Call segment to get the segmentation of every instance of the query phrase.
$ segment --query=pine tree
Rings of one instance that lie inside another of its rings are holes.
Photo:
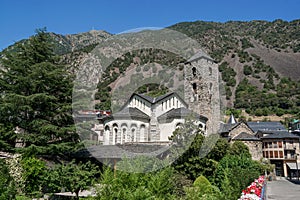
[[[21,130],[16,136],[18,140],[22,141],[26,147],[30,147],[32,153],[47,154],[55,154],[64,152],[74,146],[78,141],[78,135],[76,134],[71,112],[72,92],[72,75],[68,73],[67,66],[60,64],[59,59],[53,52],[53,46],[51,45],[49,35],[45,29],[38,29],[35,35],[26,42],[17,43],[12,49],[4,51],[1,56],[0,83],[0,124],[3,124],[5,129],[10,128],[11,134],[15,133],[16,129]]]

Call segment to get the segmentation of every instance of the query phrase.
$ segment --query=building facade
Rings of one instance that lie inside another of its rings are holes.
[[[130,98],[120,110],[120,111],[113,114],[107,117],[102,118],[101,122],[104,128],[103,139],[103,145],[110,145],[130,143],[137,143],[150,142],[154,143],[161,142],[169,142],[169,138],[175,129],[183,125],[187,117],[192,117],[195,125],[205,133],[206,133],[206,126],[207,118],[188,109],[188,105],[175,93],[171,93],[155,98],[154,98],[140,94],[133,94]]]
[[[203,51],[199,51],[186,62],[184,66],[184,75],[185,79],[184,88],[184,95],[185,101],[188,105],[189,109],[208,118],[207,125],[207,134],[213,134],[217,133],[220,127],[221,115],[220,106],[221,108],[221,101],[219,89],[219,72],[218,65],[214,63],[213,59],[205,53]]]
[[[297,169],[298,164],[300,160],[299,151],[299,136],[288,132],[288,130],[279,122],[236,122],[236,120],[229,120],[229,122],[221,126],[220,133],[221,136],[228,139],[229,142],[240,141],[247,145],[252,156],[252,159],[257,160],[264,158],[269,160],[271,164],[275,164],[275,172],[277,176],[285,176],[283,177],[295,176]]]

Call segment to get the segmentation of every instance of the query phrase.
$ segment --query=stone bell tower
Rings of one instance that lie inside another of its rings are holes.
[[[214,63],[213,59],[201,50],[194,55],[185,63],[184,70],[184,78],[185,76],[184,89],[185,101],[188,105],[190,110],[195,112],[208,118],[206,126],[207,132],[208,134],[217,133],[219,129],[221,116],[220,105],[221,97],[220,99],[219,82],[219,76],[218,65]]]

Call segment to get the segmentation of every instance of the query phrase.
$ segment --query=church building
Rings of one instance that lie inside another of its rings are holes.
[[[175,129],[183,125],[185,119],[190,117],[194,121],[195,125],[205,133],[206,133],[206,126],[207,118],[188,109],[188,105],[184,101],[178,94],[173,92],[155,98],[148,96],[134,93],[120,110],[120,111],[113,114],[102,119],[104,129],[103,140],[103,145],[110,145],[130,143],[156,142],[169,142],[169,138]]]

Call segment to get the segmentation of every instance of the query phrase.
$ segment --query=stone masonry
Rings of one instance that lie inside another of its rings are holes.
[[[213,59],[203,52],[200,51],[192,57],[185,63],[184,72],[185,80],[184,85],[184,89],[185,101],[188,105],[190,110],[192,110],[195,112],[208,118],[206,128],[208,134],[213,134],[218,132],[220,125],[220,103],[219,80],[219,76],[218,65],[213,62]]]

